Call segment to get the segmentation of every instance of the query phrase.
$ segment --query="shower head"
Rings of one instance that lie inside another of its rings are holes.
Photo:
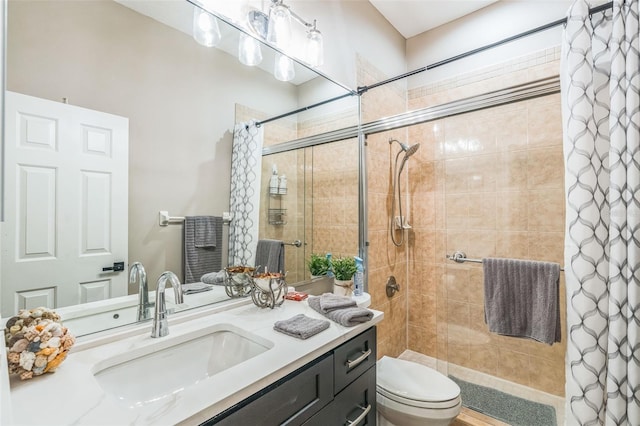
[[[417,143],[411,146],[406,149],[403,146],[403,148],[405,152],[405,158],[407,158],[416,153],[420,146],[420,145],[421,144]]]
[[[401,142],[396,139],[390,138],[389,140],[389,144],[392,144],[393,142],[397,142],[405,153],[405,158],[407,158],[414,154],[418,149],[420,145],[419,143],[409,146],[406,144]]]

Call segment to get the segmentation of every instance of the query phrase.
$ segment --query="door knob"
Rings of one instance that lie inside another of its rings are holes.
[[[116,272],[123,271],[124,269],[124,262],[114,262],[112,266],[107,267],[103,267],[102,270],[103,272],[110,271]]]

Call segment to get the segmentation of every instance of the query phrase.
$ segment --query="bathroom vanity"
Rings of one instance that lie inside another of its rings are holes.
[[[272,424],[303,425],[330,425],[345,424],[368,425],[375,424],[376,406],[376,328],[372,327],[331,351],[330,351],[257,393],[251,397],[204,423],[206,425],[218,424],[222,426]]]
[[[287,419],[290,424],[337,424],[367,417],[372,425],[375,417],[375,370],[376,354],[375,325],[383,319],[383,313],[375,310],[372,321],[352,327],[344,327],[332,321],[328,329],[303,341],[272,330],[274,323],[301,313],[313,318],[324,318],[303,302],[287,301],[277,309],[260,309],[247,300],[231,309],[216,305],[175,315],[169,319],[169,335],[161,338],[150,338],[151,324],[147,323],[120,329],[78,342],[56,372],[22,382],[15,377],[11,379],[11,420],[5,424],[110,424],[279,424]],[[34,395],[38,395],[37,410],[34,410]]]

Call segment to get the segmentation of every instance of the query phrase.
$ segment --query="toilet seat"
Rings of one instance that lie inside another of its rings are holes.
[[[433,369],[413,362],[383,356],[377,363],[377,392],[392,401],[405,405],[419,408],[438,409],[445,409],[460,406],[460,389],[455,382]]]

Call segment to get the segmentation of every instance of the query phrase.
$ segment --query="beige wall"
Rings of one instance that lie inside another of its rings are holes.
[[[173,216],[196,215],[219,215],[229,209],[230,159],[235,102],[241,103],[258,110],[277,113],[297,108],[297,93],[294,87],[277,81],[268,73],[242,65],[234,58],[217,50],[201,47],[190,37],[111,1],[9,1],[8,64],[8,90],[59,101],[66,96],[71,104],[128,117],[130,122],[129,191],[129,259],[143,261],[152,284],[163,270],[182,271],[182,226],[160,228],[157,223],[158,211],[167,210]]]

